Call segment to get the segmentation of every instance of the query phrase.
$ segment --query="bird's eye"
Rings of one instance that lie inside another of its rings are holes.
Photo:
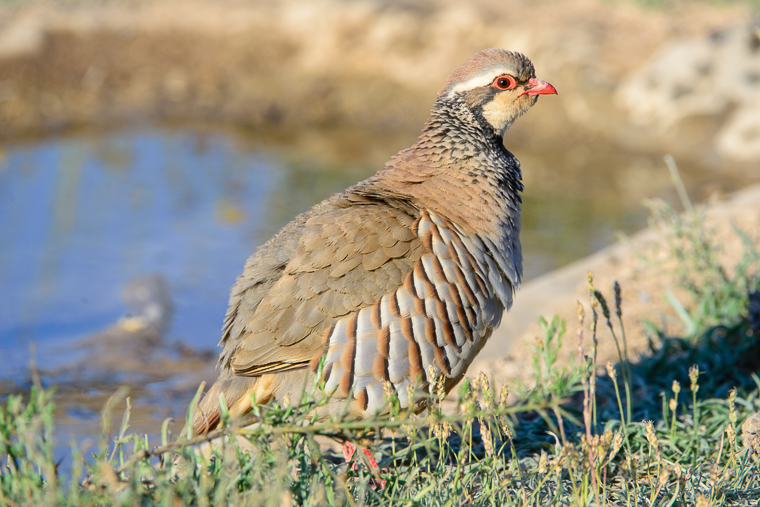
[[[493,86],[501,90],[509,90],[515,88],[516,84],[516,80],[511,76],[507,75],[503,75],[496,78],[491,86]]]

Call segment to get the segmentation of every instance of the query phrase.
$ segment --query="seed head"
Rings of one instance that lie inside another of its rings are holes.
[[[433,431],[435,436],[443,439],[447,439],[451,431],[451,424],[447,421],[441,421],[443,422],[438,422],[433,425]]]
[[[667,485],[669,478],[669,472],[667,467],[663,467],[663,468],[659,476],[658,485],[658,489],[661,489]]]
[[[505,435],[509,434],[509,430],[510,431],[508,426],[506,417],[499,415],[498,417],[500,428],[502,429],[502,433]]]
[[[414,404],[415,394],[416,390],[414,384],[410,383],[411,384],[407,384],[407,389],[408,407],[412,408],[412,407],[416,406]]]
[[[490,386],[488,378],[485,372],[481,371],[479,375],[480,380],[480,384],[484,392],[484,394],[490,392]]]
[[[435,369],[432,365],[428,365],[427,370],[427,376],[429,384],[428,387],[431,397],[434,393],[437,377]]]
[[[585,316],[585,310],[581,302],[577,300],[577,314],[581,329],[582,329]]]
[[[659,441],[656,435],[654,430],[652,421],[646,421],[646,436],[649,443],[652,448],[656,451],[659,449]]]
[[[608,462],[611,461],[615,457],[622,446],[623,442],[623,435],[621,431],[615,434],[612,448],[609,455]]]
[[[468,424],[472,423],[474,419],[473,415],[480,410],[480,406],[478,400],[473,398],[469,400],[464,404],[462,413],[467,416],[465,420]]]
[[[718,483],[719,478],[719,471],[718,464],[716,461],[712,466],[710,470],[710,478],[709,482],[714,486]]]
[[[478,419],[480,426],[480,435],[486,451],[486,454],[491,458],[494,454],[494,450],[492,436],[490,429],[481,416]]]
[[[731,449],[735,449],[736,439],[736,434],[735,429],[733,424],[729,424],[726,428],[726,433]]]
[[[509,387],[508,385],[504,385],[501,389],[499,399],[499,405],[502,409],[507,407],[507,401],[509,394]]]
[[[729,419],[732,425],[735,425],[738,417],[735,407],[735,401],[737,396],[737,392],[736,388],[731,388],[729,395]]]
[[[436,395],[438,399],[439,408],[441,404],[446,395],[445,386],[445,377],[442,373],[438,378],[436,382]]]
[[[391,399],[393,395],[393,387],[392,383],[388,380],[383,380],[382,385],[385,399]]]
[[[699,390],[699,386],[697,382],[699,375],[699,369],[698,365],[693,365],[689,370],[689,376],[691,384],[690,387],[691,391],[695,393]]]
[[[606,367],[608,375],[611,379],[615,379],[616,377],[616,369],[612,363],[608,361],[606,365]]]
[[[512,432],[510,428],[507,424],[505,420],[501,420],[501,428],[507,441],[512,441],[514,437]]]
[[[547,456],[546,452],[542,450],[540,456],[537,471],[540,474],[545,474],[547,470]]]
[[[593,279],[593,275],[590,271],[587,273],[588,289],[590,296],[590,303],[592,310],[598,306],[598,300],[594,297],[596,290],[594,286]]]
[[[603,315],[605,319],[609,320],[610,314],[609,308],[605,298],[599,290],[595,290],[593,294],[594,298],[598,301],[601,306]]]
[[[489,380],[484,372],[480,372],[480,384],[482,388],[483,392],[484,400],[484,407],[489,410],[493,396],[490,387]]]
[[[578,354],[578,358],[581,363],[584,361],[583,343],[584,333],[584,323],[585,311],[583,306],[581,302],[577,300],[577,312],[579,324],[577,332],[578,342],[577,348]]]

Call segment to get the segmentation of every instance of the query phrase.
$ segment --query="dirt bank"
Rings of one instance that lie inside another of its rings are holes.
[[[688,295],[678,289],[674,270],[666,264],[659,269],[646,260],[661,259],[664,236],[658,229],[651,227],[621,242],[528,283],[518,292],[513,308],[505,316],[501,326],[494,334],[469,372],[487,371],[503,382],[513,383],[515,379],[526,381],[532,378],[532,353],[529,346],[542,334],[538,318],[545,317],[548,321],[556,314],[567,322],[565,354],[576,354],[578,322],[577,302],[583,303],[586,315],[584,348],[588,354],[591,349],[589,326],[590,313],[587,273],[593,272],[596,286],[611,304],[614,300],[613,283],[618,280],[622,288],[623,303],[622,307],[631,359],[648,351],[649,339],[643,321],[647,319],[659,325],[664,323],[673,334],[682,332],[683,324],[666,300],[666,291],[671,290],[687,308],[691,303]],[[730,273],[740,258],[744,247],[735,227],[745,232],[756,248],[760,248],[760,185],[756,185],[707,205],[707,225],[717,245],[723,246],[719,257]],[[605,324],[601,321],[598,328],[599,344],[598,364],[603,365],[608,361],[616,362],[618,357],[614,342]],[[560,364],[567,364],[568,356],[560,358]]]
[[[319,0],[311,3],[258,1],[182,2],[175,0],[95,2],[84,0],[36,2],[0,7],[0,137],[8,138],[86,126],[120,125],[126,122],[216,122],[307,129],[328,125],[345,125],[383,131],[406,130],[413,135],[426,117],[436,91],[452,67],[477,50],[492,46],[524,51],[534,60],[540,76],[554,83],[561,92],[561,107],[533,111],[513,140],[564,147],[596,135],[636,149],[672,152],[683,157],[716,157],[712,142],[705,143],[722,123],[723,109],[697,121],[689,116],[664,131],[629,121],[630,112],[614,96],[661,51],[673,43],[746,27],[752,14],[744,4],[718,6],[679,1],[657,10],[635,4],[589,0],[526,2],[480,0],[466,4],[455,2],[400,2]]]

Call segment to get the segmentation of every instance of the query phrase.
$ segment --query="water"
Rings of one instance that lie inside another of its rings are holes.
[[[166,277],[176,309],[169,337],[197,347],[212,347],[218,338],[229,289],[251,252],[284,222],[277,210],[287,201],[299,212],[318,200],[317,191],[327,195],[354,182],[356,175],[324,174],[325,183],[307,188],[303,184],[310,176],[263,153],[239,151],[231,137],[219,134],[159,130],[146,132],[128,132],[45,141],[33,145],[8,148],[0,166],[0,354],[12,371],[26,368],[29,342],[37,342],[38,364],[44,368],[59,360],[68,341],[105,328],[126,313],[119,292],[131,278],[156,271]]]
[[[59,422],[85,434],[97,425],[99,409],[119,383],[132,384],[135,409],[142,414],[145,425],[159,428],[161,419],[182,411],[200,379],[199,365],[212,363],[230,288],[249,255],[289,220],[325,197],[370,175],[380,163],[412,140],[375,140],[380,149],[361,142],[354,152],[371,151],[375,156],[322,157],[311,154],[302,146],[254,141],[256,133],[146,128],[134,130],[83,134],[6,146],[0,160],[0,358],[0,394],[27,389],[31,343],[36,344],[36,360],[46,382],[59,385]],[[522,236],[527,280],[588,254],[614,241],[616,231],[633,232],[645,223],[646,213],[639,203],[640,195],[666,195],[657,167],[657,158],[594,148],[586,158],[570,153],[542,153],[528,147],[510,147],[522,160],[526,175]],[[175,343],[194,351],[210,350],[206,357],[158,348],[147,348],[145,363],[137,350],[134,360],[109,355],[122,354],[103,349],[93,355],[78,345],[78,341],[113,325],[128,312],[120,293],[130,279],[157,272],[165,279],[175,311],[163,343]],[[644,190],[631,196],[631,185],[619,183],[624,176],[643,181]],[[99,364],[107,375],[88,377],[78,374]],[[184,377],[182,386],[172,381]],[[616,167],[614,178],[607,168]]]
[[[67,139],[8,150],[0,168],[0,301],[0,352],[18,366],[29,342],[37,342],[42,365],[46,364],[45,350],[60,348],[67,340],[98,330],[115,321],[125,312],[118,293],[129,279],[147,272],[161,272],[168,280],[177,308],[172,334],[192,344],[207,346],[217,333],[224,310],[226,292],[253,246],[262,221],[246,218],[266,216],[267,199],[283,176],[262,156],[239,157],[228,140],[212,135],[204,145],[190,134],[159,133],[139,134],[126,133],[95,139]]]

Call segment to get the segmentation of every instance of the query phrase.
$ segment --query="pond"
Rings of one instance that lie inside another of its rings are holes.
[[[0,395],[28,390],[31,344],[35,344],[34,358],[46,384],[59,384],[59,402],[68,422],[86,435],[88,421],[95,424],[100,406],[120,383],[131,384],[146,425],[157,429],[164,417],[181,415],[201,377],[197,364],[213,365],[230,287],[251,253],[293,217],[324,198],[370,175],[382,161],[413,141],[373,139],[372,156],[315,157],[305,148],[282,142],[262,142],[259,133],[226,129],[164,128],[150,127],[106,132],[88,132],[4,146],[0,163],[0,358]],[[643,196],[672,195],[660,156],[625,153],[605,145],[552,153],[529,146],[512,146],[506,143],[522,161],[526,180],[522,236],[527,281],[614,242],[616,231],[632,232],[645,225],[647,213],[639,202]],[[166,375],[141,376],[140,361],[132,370],[107,367],[96,376],[82,375],[102,360],[79,345],[81,340],[110,327],[129,312],[121,293],[130,281],[148,274],[159,274],[174,310],[163,342],[177,347],[160,351],[174,367],[159,366]],[[684,179],[699,192],[714,178],[708,168],[684,167]],[[180,386],[171,380],[182,373],[185,382]],[[189,350],[194,360],[183,360]]]

